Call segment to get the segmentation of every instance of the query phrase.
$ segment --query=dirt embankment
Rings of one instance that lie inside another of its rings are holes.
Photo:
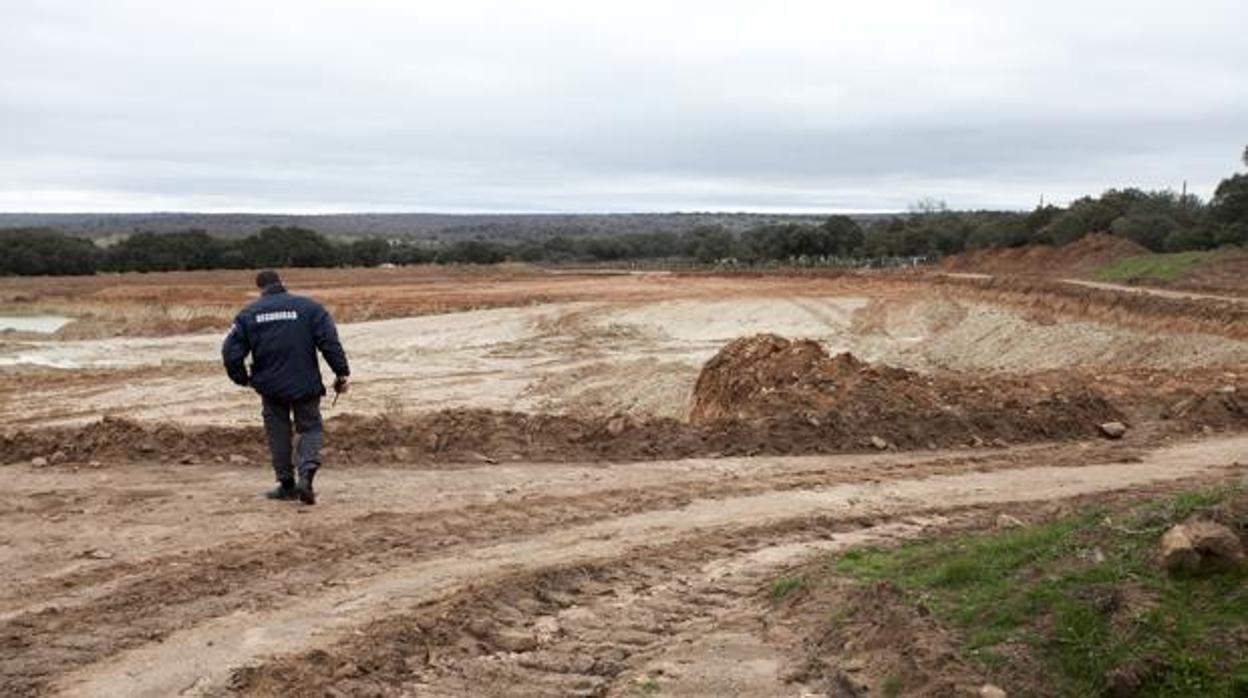
[[[1237,339],[1248,339],[1248,304],[1217,300],[1159,296],[1076,285],[1041,278],[932,276],[915,278],[910,281],[956,289],[959,297],[1022,309],[1038,322],[1056,323],[1060,320],[1089,320],[1114,325],[1123,325],[1153,332],[1210,334]]]
[[[474,464],[504,461],[637,461],[705,456],[813,454],[889,448],[906,449],[1015,443],[1093,437],[1102,421],[1131,419],[1128,413],[1180,420],[1189,426],[1248,426],[1244,389],[1233,385],[1175,392],[1169,385],[1141,386],[1151,375],[1096,387],[1074,377],[973,377],[962,374],[921,375],[897,368],[865,363],[850,355],[829,356],[817,342],[761,335],[733,341],[706,364],[696,385],[689,420],[635,418],[624,415],[588,418],[475,409],[447,410],[401,417],[345,415],[328,420],[326,458],[337,464]],[[215,460],[259,464],[268,460],[260,427],[185,428],[171,423],[150,424],[107,418],[84,426],[20,430],[0,436],[0,462],[11,463],[43,458],[48,464],[140,460],[190,464]]]
[[[1179,283],[1171,283],[1167,285],[1198,291],[1217,293],[1231,292],[1241,296],[1248,295],[1248,250],[1241,249],[1240,253],[1221,256],[1207,263],[1198,266],[1184,277]]]
[[[1120,416],[1110,404],[1094,398],[1050,401],[1038,406],[1037,415],[997,422],[995,415],[1006,411],[963,416],[931,413],[916,416],[897,413],[851,415],[790,413],[770,418],[717,420],[697,425],[666,418],[640,421],[625,416],[592,419],[486,410],[450,410],[402,418],[345,416],[328,420],[325,458],[341,465],[398,464],[428,465],[474,464],[513,461],[569,462],[576,461],[639,461],[699,457],[817,454],[872,450],[872,437],[884,438],[888,447],[908,449],[1087,437],[1095,435],[1096,423]],[[152,425],[121,419],[108,418],[83,426],[24,430],[0,437],[0,462],[13,463],[42,458],[50,465],[143,460],[187,464],[220,461],[256,464],[268,462],[260,427],[188,429],[166,423]]]
[[[1012,248],[994,248],[974,250],[945,258],[940,265],[945,271],[1033,276],[1088,277],[1113,262],[1130,257],[1149,254],[1149,250],[1130,240],[1105,233],[1094,233],[1063,246],[1034,245]]]

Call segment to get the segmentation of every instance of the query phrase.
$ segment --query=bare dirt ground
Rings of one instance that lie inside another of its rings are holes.
[[[1111,287],[1117,289],[1134,288],[1164,296],[1168,290],[1216,299],[1248,302],[1248,255],[1242,250],[1228,250],[1187,269],[1172,280],[1150,279],[1142,286],[1105,285],[1094,281],[1098,274],[1115,262],[1136,257],[1146,257],[1151,254],[1148,249],[1127,239],[1103,232],[1086,236],[1064,246],[1030,245],[1021,247],[974,250],[942,259],[941,266],[947,273],[973,275],[1004,275],[1014,277],[1061,279],[1069,283],[1085,283],[1090,286]]]
[[[167,308],[135,324],[107,320],[109,303],[149,302],[173,282],[177,301],[218,322],[246,299],[245,278],[214,293],[223,275],[0,284],[0,294],[45,311],[55,291],[124,336],[0,339],[0,570],[0,696],[74,695],[441,696],[488,695],[813,695],[823,690],[789,671],[796,638],[767,614],[764,590],[779,574],[817,554],[984,524],[998,511],[1071,506],[1203,483],[1241,481],[1248,461],[1248,343],[1236,308],[1201,298],[1140,298],[1115,291],[901,277],[574,275],[512,269],[493,272],[398,271],[390,284],[365,285],[360,271],[291,274],[290,286],[335,299],[358,384],[331,415],[320,505],[305,508],[258,498],[268,479],[253,395],[231,388],[215,362],[220,334],[170,334]],[[1101,439],[1098,424],[1113,417],[1129,424],[1124,440]],[[761,332],[815,341],[752,339]]]
[[[700,366],[731,339],[765,332],[817,340],[833,352],[848,351],[862,359],[924,372],[943,371],[1019,373],[1073,369],[1096,377],[1134,369],[1169,371],[1244,366],[1248,361],[1248,309],[1192,299],[1146,298],[1098,289],[1075,289],[1073,297],[1043,287],[1014,289],[1000,281],[933,284],[921,279],[904,282],[871,277],[678,276],[668,275],[547,275],[519,272],[486,282],[452,280],[385,287],[397,308],[421,309],[425,300],[460,294],[503,307],[344,324],[340,332],[350,351],[358,383],[341,408],[357,415],[400,414],[460,407],[595,416],[624,413],[640,417],[681,417],[688,406]],[[9,378],[0,389],[0,420],[9,425],[75,424],[105,415],[203,425],[246,425],[255,422],[255,397],[221,382],[218,347],[230,320],[222,320],[213,334],[78,340],[0,339],[0,363]],[[348,317],[375,300],[373,287],[318,288],[330,280],[313,278],[302,292],[339,299]],[[125,295],[108,285],[96,294]],[[542,302],[547,297],[580,299]]]

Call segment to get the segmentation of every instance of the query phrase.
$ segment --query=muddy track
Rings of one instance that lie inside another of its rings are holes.
[[[627,557],[507,575],[408,613],[371,623],[362,635],[350,637],[329,650],[316,650],[234,672],[227,693],[263,696],[328,693],[413,692],[421,695],[592,696],[631,692],[643,664],[660,659],[672,648],[721,631],[760,604],[755,592],[778,567],[811,554],[911,536],[949,519],[915,516],[906,521],[872,526],[830,517],[731,532],[692,537],[677,544],[640,549]],[[750,675],[747,680],[773,689],[779,685],[774,675]],[[659,674],[675,678],[670,666]]]
[[[227,685],[208,693],[268,697],[298,695],[547,696],[633,696],[640,694],[757,696],[835,694],[826,677],[809,670],[808,640],[772,618],[775,602],[770,596],[770,586],[797,562],[863,545],[882,545],[955,530],[990,526],[1003,505],[977,505],[916,514],[886,521],[850,520],[834,516],[790,520],[777,524],[691,536],[680,543],[636,549],[629,556],[503,575],[401,614],[380,619],[331,646],[282,657],[236,670]],[[1023,506],[1035,520],[1099,504],[1103,493]],[[1114,498],[1116,502],[1209,484],[1205,477],[1137,488]],[[965,682],[964,689],[982,684],[983,680]],[[1003,507],[1019,515],[1020,504]]]
[[[184,625],[244,609],[253,611],[281,605],[313,588],[331,588],[345,580],[359,581],[388,568],[484,543],[496,543],[597,521],[683,507],[698,499],[719,499],[858,483],[1024,467],[1038,458],[1054,466],[1132,460],[1140,450],[1098,443],[1087,448],[1049,446],[1005,452],[947,454],[928,458],[889,456],[845,458],[830,462],[795,459],[774,472],[748,461],[710,463],[701,473],[623,489],[603,488],[580,494],[553,496],[527,492],[497,503],[413,513],[377,511],[337,521],[231,539],[226,544],[133,562],[121,562],[19,584],[0,599],[10,610],[0,614],[0,641],[10,653],[3,666],[14,671],[14,685],[37,689],[47,676],[165,636]],[[41,651],[50,643],[62,649],[51,661]],[[66,502],[74,508],[94,506],[92,502],[70,497]],[[90,635],[73,636],[73,629],[92,627]]]
[[[434,601],[469,584],[522,570],[631,556],[638,547],[674,544],[709,532],[782,525],[822,516],[844,524],[892,517],[941,506],[1052,498],[1208,473],[1248,454],[1248,442],[1238,437],[1147,452],[1138,462],[1070,467],[1024,467],[1030,463],[1089,462],[1088,454],[1074,445],[1059,450],[1066,454],[1002,453],[1000,460],[915,462],[894,456],[891,465],[871,470],[839,467],[835,457],[815,468],[804,458],[788,471],[712,486],[705,480],[633,491],[617,490],[426,514],[371,514],[331,530],[300,530],[298,544],[282,546],[279,535],[247,537],[189,555],[146,561],[139,573],[118,564],[115,571],[135,576],[116,580],[109,593],[10,617],[0,625],[4,695],[38,695],[54,680],[79,694],[169,695],[204,679],[204,686],[220,686],[229,670],[273,652],[286,653],[322,644],[375,618],[406,611],[413,604]],[[82,583],[92,585],[105,581],[102,576]]]

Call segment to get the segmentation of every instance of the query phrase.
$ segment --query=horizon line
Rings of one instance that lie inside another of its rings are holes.
[[[466,210],[444,211],[433,210],[411,211],[376,210],[345,210],[312,212],[247,210],[210,211],[196,210],[66,211],[0,210],[0,215],[83,216],[174,215],[192,215],[215,216],[239,215],[262,216],[296,216],[301,217],[363,215],[394,216],[415,215],[462,216],[602,216],[653,215],[786,215],[798,216],[867,215],[891,215],[914,213],[909,209],[767,210],[697,209],[657,210],[630,211],[596,211],[592,210],[576,211],[561,210],[543,211],[476,211]],[[950,211],[964,210],[1001,211],[1021,212],[1029,209],[1001,208],[961,209],[949,207]]]

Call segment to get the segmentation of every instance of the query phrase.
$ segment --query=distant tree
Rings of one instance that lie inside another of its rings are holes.
[[[1177,251],[1211,249],[1218,246],[1217,234],[1218,228],[1205,225],[1190,225],[1176,228],[1169,232],[1164,242],[1164,249],[1168,251]]]
[[[391,245],[385,240],[374,237],[354,241],[349,244],[346,253],[346,258],[349,264],[356,266],[374,267],[387,262],[391,261]]]
[[[945,209],[940,209],[911,218],[907,222],[906,231],[903,238],[906,243],[901,255],[947,255],[962,252],[974,226],[970,216]]]
[[[737,238],[723,226],[717,224],[700,226],[685,234],[682,246],[685,255],[703,263],[712,263],[738,256]]]
[[[1063,212],[1055,217],[1042,231],[1054,244],[1063,245],[1094,232],[1109,232],[1114,221],[1125,214],[1131,205],[1148,197],[1145,193],[1138,189],[1129,188],[1120,190],[1110,189],[1098,197],[1087,196],[1076,200]]]
[[[433,263],[437,253],[429,247],[412,242],[397,244],[391,250],[389,259],[396,264],[405,265]]]
[[[1229,245],[1248,246],[1248,222],[1238,222],[1216,228],[1214,232],[1214,243],[1218,246]]]
[[[0,229],[0,275],[87,275],[95,273],[102,252],[89,240],[68,236],[56,230],[35,228]]]
[[[987,214],[975,217],[970,223],[971,227],[966,240],[965,247],[972,249],[995,247],[1013,247],[1035,242],[1028,228],[1028,216],[1016,213],[1000,213],[998,214]]]
[[[629,241],[620,237],[603,237],[591,238],[584,241],[581,247],[586,258],[595,261],[616,261],[632,257]]]
[[[1040,205],[1027,215],[1025,225],[1029,243],[1052,243],[1051,239],[1045,232],[1046,227],[1058,216],[1064,211],[1060,207],[1051,205]]]
[[[535,257],[526,257],[527,261],[535,262],[542,261],[558,263],[581,259],[578,245],[569,237],[563,234],[556,234],[540,243],[540,254]]]
[[[680,256],[682,251],[682,238],[677,234],[661,231],[647,231],[627,234],[623,236],[627,246],[627,259],[660,259]],[[604,233],[596,233],[596,237],[604,237]]]
[[[1212,222],[1222,225],[1231,225],[1242,222],[1248,224],[1248,174],[1234,174],[1219,183],[1209,204],[1209,217]]]
[[[105,265],[110,271],[137,271],[141,272],[191,270],[222,268],[227,244],[209,235],[205,230],[196,230],[166,233],[137,232],[110,247],[107,252]]]
[[[867,256],[874,257],[899,256],[906,253],[903,250],[906,244],[904,238],[908,224],[905,219],[898,217],[875,220],[866,229],[863,249]]]
[[[1151,192],[1129,204],[1125,212],[1111,223],[1110,229],[1114,234],[1131,240],[1153,251],[1161,251],[1167,249],[1167,242],[1175,232],[1190,222],[1190,215],[1187,210],[1188,206],[1193,203],[1170,191]]]
[[[436,261],[440,263],[467,264],[495,264],[507,260],[507,250],[502,244],[483,240],[467,240],[457,242],[437,255]]]
[[[326,238],[315,231],[294,226],[280,227],[272,226],[242,240],[239,246],[250,267],[325,267],[336,266],[342,260],[338,248]]]
[[[865,237],[862,227],[850,217],[842,215],[835,215],[828,218],[821,226],[828,237],[829,245],[837,255],[847,257],[858,254],[863,245]]]

